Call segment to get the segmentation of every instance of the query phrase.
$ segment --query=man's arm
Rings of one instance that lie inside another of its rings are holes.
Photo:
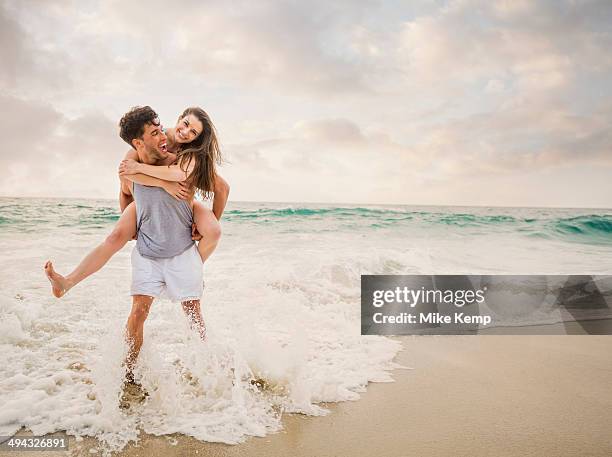
[[[215,175],[214,191],[213,206],[212,210],[217,220],[220,220],[226,206],[229,194],[230,188],[229,184],[219,175]]]

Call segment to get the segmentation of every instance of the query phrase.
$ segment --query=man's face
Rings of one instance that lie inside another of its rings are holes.
[[[163,160],[168,157],[167,146],[167,138],[162,130],[161,125],[147,124],[144,129],[142,140],[144,156],[140,158],[144,163],[153,164]]]

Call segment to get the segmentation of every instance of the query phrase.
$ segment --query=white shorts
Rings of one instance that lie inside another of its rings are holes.
[[[163,294],[173,301],[199,300],[203,292],[203,264],[195,244],[181,254],[170,258],[158,258],[154,259],[142,257],[135,246],[132,252],[131,258],[132,268],[132,276],[131,295],[144,295],[158,298]]]

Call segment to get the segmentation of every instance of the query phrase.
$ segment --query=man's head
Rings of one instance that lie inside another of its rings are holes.
[[[154,110],[148,106],[142,107],[134,107],[122,117],[119,123],[120,129],[120,137],[138,152],[140,158],[143,162],[152,163],[165,159],[168,154],[166,149],[167,139],[161,128],[158,116]]]

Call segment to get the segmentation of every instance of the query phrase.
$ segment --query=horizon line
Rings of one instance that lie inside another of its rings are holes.
[[[326,202],[304,201],[282,201],[244,200],[228,200],[228,203],[254,203],[277,204],[284,204],[288,205],[297,204],[322,205],[342,205],[365,206],[400,206],[423,207],[460,207],[483,208],[512,208],[535,209],[581,209],[612,210],[612,207],[582,206],[529,206],[507,205],[468,204],[427,204],[405,203],[375,203],[353,202]],[[109,198],[79,197],[51,197],[29,196],[10,196],[0,195],[1,199],[39,199],[70,200],[103,200],[114,201],[117,199]]]

